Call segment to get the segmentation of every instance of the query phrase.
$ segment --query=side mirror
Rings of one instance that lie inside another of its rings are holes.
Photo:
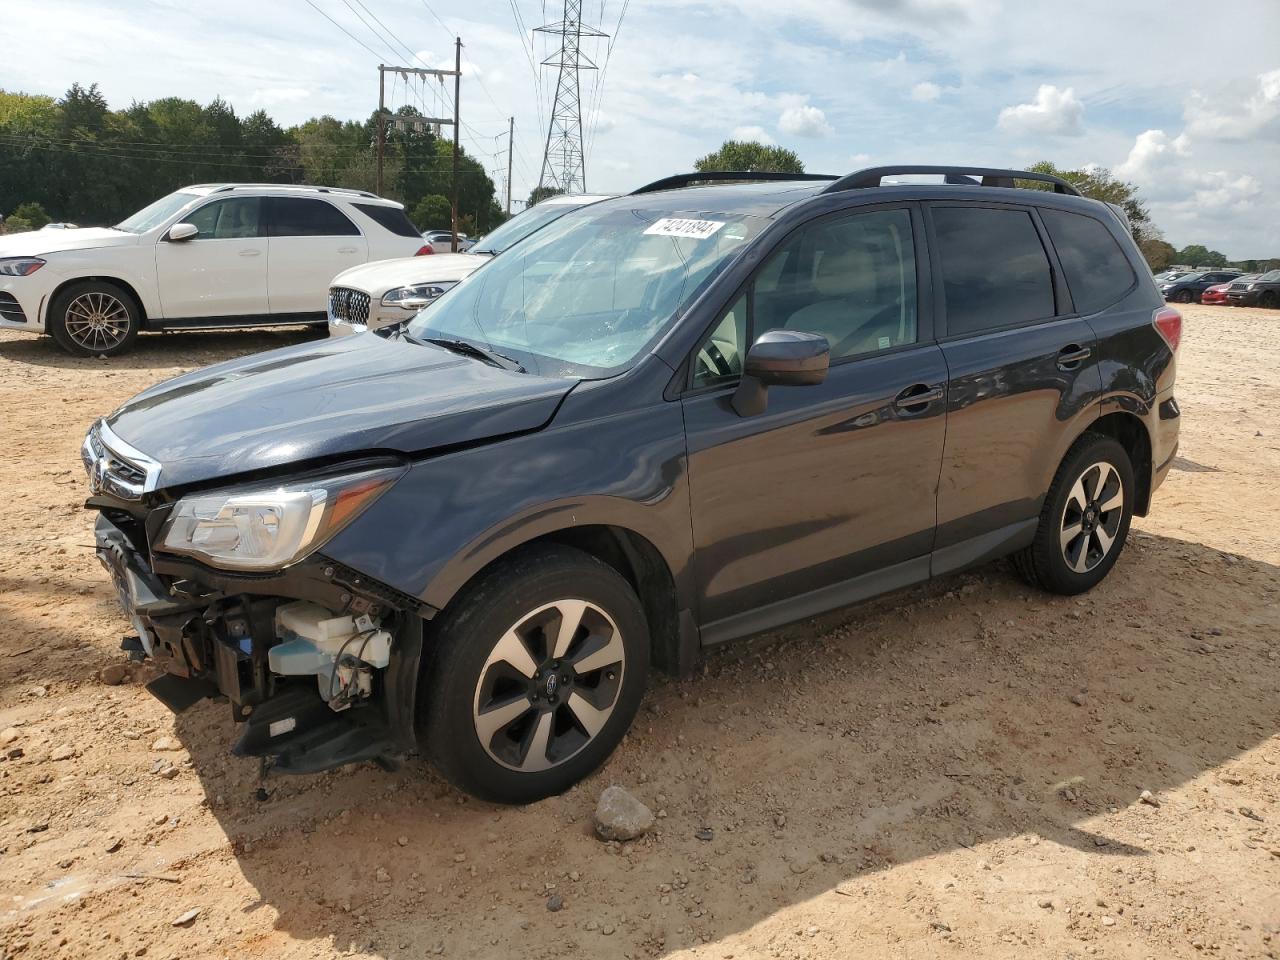
[[[823,383],[828,370],[830,355],[829,344],[825,336],[799,331],[776,329],[762,333],[747,353],[744,372],[738,388],[731,401],[734,409],[740,416],[753,416],[762,413],[767,405],[767,390],[768,386],[813,385]]]
[[[188,240],[194,237],[198,234],[198,229],[194,224],[183,222],[179,222],[170,228],[167,239],[175,242]]]

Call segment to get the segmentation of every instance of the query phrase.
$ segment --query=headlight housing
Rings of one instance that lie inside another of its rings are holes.
[[[187,496],[177,503],[161,531],[157,550],[193,556],[215,567],[232,570],[263,571],[279,569],[314,551],[355,518],[394,483],[404,471],[396,466],[281,485],[249,487]]]
[[[388,291],[381,299],[381,303],[385,306],[403,306],[405,301],[424,300],[434,300],[456,284],[452,282],[433,282],[402,286]]]
[[[17,257],[15,258],[0,258],[0,276],[29,276],[45,265],[46,261],[36,257]]]

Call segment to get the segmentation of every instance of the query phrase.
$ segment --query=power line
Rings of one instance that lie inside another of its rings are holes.
[[[333,18],[311,0],[305,0],[305,2],[337,27],[351,39],[360,45],[375,57],[381,59],[382,55],[378,53],[353,34],[344,26]]]

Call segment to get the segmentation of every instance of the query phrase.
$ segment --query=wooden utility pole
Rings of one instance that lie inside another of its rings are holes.
[[[511,213],[512,193],[512,175],[513,155],[514,133],[514,116],[509,119],[509,134],[507,184],[506,213],[509,218]]]
[[[457,36],[455,46],[455,67],[454,76],[455,80],[454,101],[454,145],[452,171],[452,233],[451,250],[456,253],[458,248],[459,182],[460,114],[459,108],[462,40]]]
[[[384,187],[384,161],[387,114],[385,100],[385,73],[390,72],[406,78],[410,76],[433,76],[439,78],[442,84],[445,76],[453,76],[455,80],[454,113],[453,119],[420,116],[416,114],[399,116],[401,120],[438,125],[450,124],[454,125],[454,176],[453,205],[454,210],[453,225],[456,247],[457,169],[457,156],[459,137],[459,115],[457,101],[460,73],[460,54],[461,42],[459,38],[456,70],[452,71],[398,66],[379,65],[379,103],[377,115],[376,156],[377,161],[376,184],[378,193],[382,195]]]

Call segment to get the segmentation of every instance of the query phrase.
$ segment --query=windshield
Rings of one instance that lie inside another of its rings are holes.
[[[1263,274],[1256,279],[1260,281],[1272,282],[1280,280],[1280,270],[1274,270]]]
[[[532,373],[548,376],[598,377],[617,372],[632,363],[643,348],[672,321],[680,307],[690,301],[769,221],[749,216],[683,212],[678,216],[631,199],[597,205],[556,221],[461,282],[411,321],[407,332],[415,339],[454,338],[469,340],[517,360]]]
[[[584,205],[563,203],[553,204],[543,203],[527,209],[477,240],[471,252],[479,253],[498,254],[552,222]]]
[[[162,224],[186,206],[200,199],[200,195],[179,191],[161,198],[137,212],[115,226],[115,229],[136,234],[144,233]]]

